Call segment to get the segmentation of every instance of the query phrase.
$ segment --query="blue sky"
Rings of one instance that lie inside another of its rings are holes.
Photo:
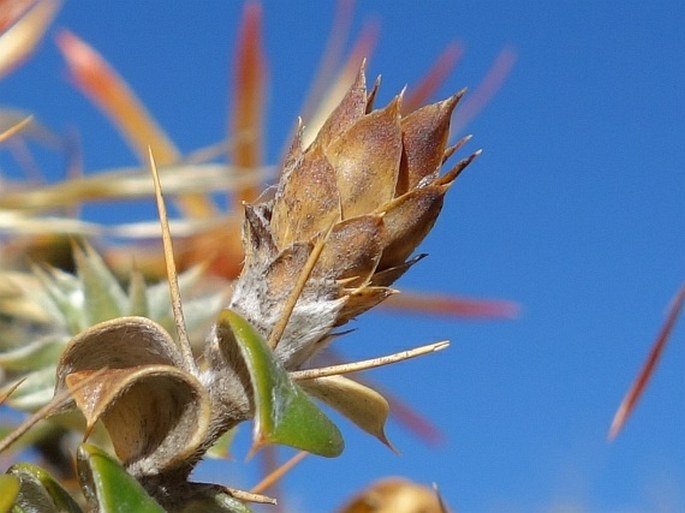
[[[514,69],[497,95],[465,130],[474,134],[470,149],[484,148],[484,155],[462,176],[450,193],[442,218],[421,249],[431,254],[400,282],[399,287],[514,300],[523,306],[516,321],[462,321],[374,312],[356,322],[357,332],[337,342],[349,357],[366,357],[446,338],[454,343],[448,352],[375,372],[372,376],[435,422],[446,436],[440,447],[425,446],[393,422],[388,433],[403,455],[397,456],[346,424],[347,451],[338,461],[309,458],[286,479],[289,502],[298,511],[333,511],[349,494],[383,475],[403,475],[425,483],[438,482],[448,502],[461,512],[586,512],[612,513],[685,511],[685,331],[678,327],[649,391],[618,441],[608,445],[606,433],[614,411],[645,356],[662,320],[666,305],[685,276],[684,252],[685,134],[683,25],[685,6],[682,2],[533,1],[385,2],[368,0],[355,6],[354,33],[370,18],[380,25],[380,36],[368,75],[383,74],[381,100],[386,101],[406,83],[414,83],[446,45],[455,40],[463,44],[466,54],[439,94],[444,97],[466,85],[476,86],[503,47],[513,48],[518,56]],[[54,26],[69,28],[104,54],[126,78],[184,152],[218,141],[225,133],[231,53],[240,11],[240,3],[211,1],[182,3],[117,1],[66,3]],[[100,113],[68,85],[65,68],[50,37],[30,62],[0,83],[0,102],[33,112],[54,130],[79,129],[87,170],[131,165],[135,158]],[[266,49],[270,61],[269,158],[276,159],[313,75],[332,19],[333,2],[264,2]],[[242,460],[205,469],[214,479],[250,487],[255,476],[238,477]]]

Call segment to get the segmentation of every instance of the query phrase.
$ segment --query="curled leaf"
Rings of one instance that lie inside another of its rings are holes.
[[[103,373],[97,380],[74,393],[74,399],[86,418],[89,431],[100,418],[107,428],[118,456],[136,473],[160,472],[187,463],[196,452],[205,438],[209,422],[209,401],[206,390],[194,376],[182,370],[182,361],[179,351],[168,333],[151,320],[140,317],[125,317],[98,324],[73,338],[59,362],[57,390],[72,389],[98,369]]]
[[[141,317],[123,317],[100,323],[82,332],[72,339],[59,360],[57,373],[58,389],[62,389],[67,375],[74,372],[108,368],[112,369],[132,367],[150,364],[180,366],[182,362],[179,352],[170,336],[160,325],[149,319]]]
[[[233,311],[225,310],[220,315],[217,325],[217,335],[225,355],[235,355],[239,352],[248,368],[254,395],[255,407],[254,450],[267,443],[279,443],[324,456],[331,457],[339,455],[342,451],[344,444],[340,433],[337,428],[307,396],[301,388],[292,381],[265,342],[245,320]]]
[[[117,455],[134,474],[159,472],[187,465],[205,438],[209,423],[210,408],[206,392],[197,379],[185,372],[174,367],[162,365],[148,365],[131,368],[107,370],[93,385],[83,387],[72,395],[86,418],[88,434],[98,420],[102,420],[110,436]],[[69,373],[66,380],[68,387],[76,387],[84,379],[90,377],[91,371]]]

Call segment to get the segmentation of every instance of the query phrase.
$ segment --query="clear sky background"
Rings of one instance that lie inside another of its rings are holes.
[[[460,512],[650,513],[685,512],[685,327],[679,327],[645,399],[617,441],[609,445],[605,437],[615,409],[642,362],[663,319],[665,308],[684,277],[685,111],[685,3],[678,1],[400,1],[386,2],[366,0],[355,7],[354,33],[370,18],[380,23],[380,38],[369,67],[369,77],[383,73],[382,103],[407,83],[415,83],[440,51],[453,40],[464,44],[465,56],[440,92],[442,98],[466,85],[477,86],[502,48],[512,47],[519,57],[502,90],[464,130],[475,134],[469,149],[484,148],[484,154],[453,187],[438,225],[420,249],[431,254],[400,282],[399,287],[481,297],[512,299],[523,305],[520,317],[512,321],[467,321],[373,312],[356,322],[357,332],[336,342],[348,357],[366,357],[446,338],[454,343],[447,352],[375,372],[372,376],[435,422],[446,440],[435,448],[418,441],[395,422],[389,425],[388,434],[402,453],[399,457],[342,421],[348,448],[339,460],[308,458],[286,480],[289,502],[295,511],[331,511],[355,490],[384,475],[403,475],[424,483],[438,482],[448,502]],[[184,152],[221,140],[225,133],[232,49],[241,8],[238,2],[117,1],[66,2],[54,27],[68,28],[97,48],[122,73]],[[134,164],[135,158],[103,116],[67,84],[65,67],[50,36],[30,62],[0,83],[0,102],[33,112],[53,130],[79,129],[88,171]],[[271,68],[268,120],[270,161],[276,159],[314,73],[335,10],[332,2],[272,2],[264,2],[266,46]],[[239,487],[255,484],[254,475],[239,476],[242,454],[234,461],[210,466],[202,474]]]

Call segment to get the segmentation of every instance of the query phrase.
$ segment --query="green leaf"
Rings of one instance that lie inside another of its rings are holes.
[[[129,302],[127,315],[132,316],[138,316],[149,317],[149,308],[147,292],[147,286],[143,275],[139,270],[134,269],[131,274],[128,293],[128,298]]]
[[[267,443],[279,443],[327,457],[335,457],[343,451],[344,443],[338,429],[297,384],[293,382],[287,372],[275,358],[274,354],[248,322],[231,310],[222,310],[217,325],[217,334],[223,350],[233,355],[237,346],[248,368],[254,393],[255,407],[254,450]]]
[[[88,444],[84,444],[79,447],[77,458],[77,468],[83,491],[92,509],[101,513],[165,513],[164,509],[151,497],[147,493],[139,482],[132,476],[113,458],[95,446]]]
[[[15,502],[20,488],[19,481],[16,477],[9,475],[0,475],[0,513],[9,513]]]
[[[88,323],[84,313],[84,304],[82,287],[78,279],[72,275],[57,269],[51,269],[47,271],[35,266],[32,271],[41,284],[49,300],[44,302],[46,308],[56,320],[64,324],[70,334],[75,334],[86,328]]]
[[[48,513],[52,512],[59,513],[82,513],[77,503],[61,485],[45,470],[33,464],[23,463],[13,465],[7,472],[19,480],[20,486],[19,492],[16,498],[16,504],[20,511]]]
[[[31,372],[16,390],[8,399],[6,403],[14,408],[25,411],[34,411],[45,405],[53,398],[55,385],[55,378],[56,366],[51,365],[42,369]],[[11,382],[2,389],[3,391],[15,384],[15,382]]]
[[[74,257],[76,264],[78,276],[83,284],[84,304],[90,325],[103,321],[116,318],[125,315],[129,301],[121,285],[102,259],[92,247],[86,245],[84,248],[74,246]]]
[[[0,352],[0,368],[7,370],[17,371],[38,369],[55,363],[68,343],[68,337],[58,336],[48,336],[36,340],[13,348],[9,350]]]

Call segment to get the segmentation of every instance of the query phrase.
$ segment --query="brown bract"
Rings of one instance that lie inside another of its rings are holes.
[[[452,147],[447,146],[451,114],[463,95],[462,91],[443,101],[423,107],[405,116],[401,113],[402,93],[383,108],[374,111],[372,103],[378,84],[368,93],[363,65],[353,85],[322,127],[312,144],[306,148],[302,147],[303,129],[301,125],[282,166],[281,179],[272,198],[261,203],[247,204],[244,229],[245,264],[234,291],[231,306],[247,318],[268,339],[317,241],[325,239],[325,245],[291,315],[288,325],[276,348],[277,353],[288,369],[297,368],[329,338],[330,330],[381,302],[394,292],[389,286],[419,259],[411,254],[431,229],[442,207],[444,195],[459,174],[480,152],[475,153],[460,161],[444,175],[439,174],[444,162],[467,138]]]

